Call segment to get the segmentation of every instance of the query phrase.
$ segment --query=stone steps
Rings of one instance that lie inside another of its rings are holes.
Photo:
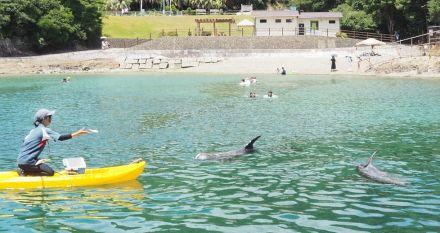
[[[125,69],[139,70],[146,69],[146,70],[151,69],[178,69],[183,68],[196,67],[201,64],[208,63],[215,63],[219,62],[224,59],[217,57],[207,57],[195,58],[191,57],[177,58],[170,58],[162,56],[156,55],[158,56],[152,55],[136,55],[134,56],[126,57],[120,64],[120,68]]]

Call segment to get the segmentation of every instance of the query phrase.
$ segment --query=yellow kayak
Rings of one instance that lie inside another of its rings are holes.
[[[19,176],[16,171],[0,172],[0,189],[17,189],[38,188],[61,187],[86,186],[109,184],[132,180],[136,179],[144,170],[145,161],[139,161],[126,165],[101,168],[96,168],[86,169],[85,174],[80,174],[70,175],[66,172],[55,173],[55,176]]]

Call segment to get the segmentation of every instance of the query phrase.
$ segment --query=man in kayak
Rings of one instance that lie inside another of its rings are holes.
[[[24,176],[28,175],[35,176],[54,176],[54,170],[48,165],[44,163],[44,160],[39,160],[38,156],[40,155],[48,141],[50,139],[62,141],[85,134],[91,133],[83,128],[74,133],[62,135],[48,128],[52,120],[52,115],[56,112],[45,109],[41,109],[36,112],[34,125],[35,126],[24,139],[22,146],[21,144],[20,152],[17,159],[19,175]]]

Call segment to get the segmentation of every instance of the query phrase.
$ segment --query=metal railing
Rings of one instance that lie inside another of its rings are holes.
[[[193,10],[181,10],[171,11],[167,10],[163,11],[164,10],[159,10],[137,11],[128,11],[123,13],[120,11],[106,11],[105,13],[106,15],[117,16],[162,16],[160,15],[171,16],[192,15],[198,15],[196,9],[191,9]],[[203,15],[235,15],[241,11],[233,10],[223,11],[223,10],[218,12],[216,11],[212,11],[205,9],[207,13]]]
[[[346,34],[348,38],[358,39],[362,40],[370,38],[372,38],[385,42],[394,42],[395,40],[395,39],[394,35],[390,34],[385,34],[369,32],[356,31],[342,30],[341,31],[341,32]]]
[[[198,29],[197,28],[179,29],[163,29],[160,31],[150,32],[147,38],[152,39],[158,38],[164,36],[176,36],[180,37],[195,36],[258,36],[293,36],[310,35],[314,36],[335,37],[344,37],[340,34],[339,30],[323,28],[319,29],[307,28],[280,27],[276,28],[262,28],[256,29],[253,27],[231,27],[231,29],[223,27],[224,28],[215,28],[208,26]]]
[[[148,39],[150,40],[159,38],[165,36],[176,36],[180,37],[197,36],[274,36],[297,36],[306,35],[330,37],[344,37],[356,39],[361,39],[374,38],[386,42],[394,42],[394,36],[389,34],[383,34],[367,32],[363,32],[343,30],[340,31],[335,29],[323,28],[317,29],[305,27],[288,27],[266,28],[260,28],[256,29],[253,27],[240,27],[234,26],[230,28],[226,25],[220,25],[215,28],[209,24],[199,29],[195,28],[165,28],[159,31],[152,31],[145,35],[144,39]]]
[[[434,31],[419,35],[404,39],[397,41],[396,42],[400,44],[410,44],[411,46],[416,45],[425,45],[425,44],[429,45],[436,44],[440,44],[440,30],[436,30],[438,31]]]

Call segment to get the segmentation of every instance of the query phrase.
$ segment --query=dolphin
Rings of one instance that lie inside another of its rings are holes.
[[[368,178],[377,182],[383,183],[392,184],[403,186],[407,185],[407,183],[389,175],[388,173],[381,171],[375,167],[372,163],[373,158],[377,151],[375,151],[371,156],[368,161],[366,165],[362,164],[357,166],[357,168],[360,174]]]
[[[200,160],[220,160],[227,159],[242,155],[248,153],[252,152],[254,150],[253,146],[254,142],[260,138],[262,136],[257,136],[257,137],[253,139],[246,145],[242,148],[235,150],[225,152],[207,153],[200,153],[195,156],[195,159]]]

